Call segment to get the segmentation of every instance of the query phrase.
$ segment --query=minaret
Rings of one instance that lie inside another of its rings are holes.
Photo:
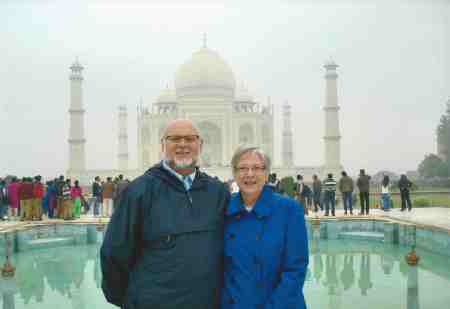
[[[341,140],[339,125],[339,116],[338,111],[339,111],[337,91],[337,74],[336,69],[338,66],[334,61],[330,60],[323,65],[326,70],[325,77],[325,103],[323,108],[325,117],[325,134],[324,138],[325,146],[325,152],[324,173],[333,173],[336,178],[337,175],[342,169],[340,161],[340,138]]]
[[[84,116],[85,110],[83,109],[82,94],[82,85],[83,79],[82,72],[84,68],[77,60],[70,66],[71,72],[69,76],[70,84],[70,106],[69,113],[70,117],[69,140],[68,138],[69,146],[69,166],[68,175],[82,175],[85,171],[85,145],[86,141],[84,137]]]
[[[291,122],[291,107],[286,100],[283,106],[283,122],[282,145],[282,163],[283,167],[291,167],[294,165],[293,160],[293,142]]]
[[[203,48],[207,48],[207,34],[205,33],[203,33]]]
[[[127,121],[127,109],[125,105],[119,105],[118,121],[119,125],[118,144],[118,169],[121,171],[126,171],[128,168],[128,144]]]

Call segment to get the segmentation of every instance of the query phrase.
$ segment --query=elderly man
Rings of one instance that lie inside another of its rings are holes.
[[[119,198],[117,207],[108,226],[101,249],[101,265],[103,277],[102,288],[107,300],[112,303],[123,308],[138,309],[144,308],[173,309],[177,308],[190,309],[206,309],[217,308],[223,273],[222,261],[224,212],[229,196],[226,186],[198,169],[197,162],[203,143],[198,131],[189,119],[178,119],[169,123],[164,132],[161,142],[164,159],[128,185]]]

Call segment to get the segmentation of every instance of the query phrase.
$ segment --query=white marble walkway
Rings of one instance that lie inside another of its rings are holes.
[[[399,221],[441,228],[450,232],[450,208],[432,207],[426,208],[413,208],[411,212],[406,211],[402,212],[397,208],[387,212],[377,209],[371,209],[369,216],[358,216],[359,209],[354,210],[354,215],[344,215],[343,209],[336,209],[336,218],[350,218],[354,219],[369,218],[388,218]],[[42,221],[32,221],[28,222],[16,221],[0,221],[0,231],[8,230],[32,225],[51,224],[81,223],[105,223],[110,220],[107,218],[95,218],[90,215],[82,215],[80,219],[67,221],[60,219],[45,219]],[[324,212],[318,212],[318,218],[334,218],[332,217],[324,217]],[[316,214],[310,211],[308,217],[312,218],[316,216]]]
[[[400,209],[396,208],[386,212],[379,209],[370,209],[370,216],[361,216],[357,215],[360,209],[354,210],[354,216],[344,215],[344,209],[336,209],[336,218],[353,218],[357,219],[362,218],[389,218],[398,221],[406,222],[421,225],[432,226],[448,230],[450,233],[450,208],[436,207],[428,207],[426,208],[414,208],[410,211],[405,211],[401,212]],[[319,218],[334,218],[332,217],[324,217],[323,212],[319,212]],[[310,212],[308,217],[313,218],[316,214]]]
[[[398,220],[417,224],[422,225],[433,226],[445,229],[450,231],[450,208],[430,207],[425,208],[413,208],[410,212],[406,211],[401,212],[398,208],[388,212],[382,212],[382,216]]]

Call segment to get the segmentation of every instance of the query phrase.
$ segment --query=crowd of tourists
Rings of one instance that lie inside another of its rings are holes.
[[[332,173],[328,174],[326,178],[321,181],[315,173],[311,184],[305,183],[303,175],[297,174],[294,186],[294,196],[304,207],[305,214],[308,215],[310,211],[317,213],[319,210],[324,212],[324,216],[335,216],[336,204],[340,201],[337,197],[336,193],[340,193],[341,198],[344,211],[344,215],[353,215],[353,207],[355,203],[359,201],[360,210],[358,215],[369,215],[370,203],[370,188],[373,183],[370,176],[366,174],[365,170],[361,169],[356,182],[348,175],[346,171],[342,171],[340,180],[336,180]],[[406,175],[402,174],[396,184],[400,193],[401,203],[401,211],[411,211],[412,205],[410,197],[410,193],[412,186],[412,182],[408,179]],[[384,175],[380,184],[381,190],[379,207],[384,211],[389,211],[392,207],[391,189],[395,184],[388,175]],[[271,173],[268,178],[268,184],[277,192],[283,194],[287,193],[281,182],[277,177],[276,173]],[[236,183],[232,179],[227,182],[228,187],[231,192],[237,192]]]
[[[358,215],[369,215],[370,205],[370,197],[371,177],[365,173],[365,169],[361,169],[356,182],[343,170],[339,182],[334,179],[332,174],[328,174],[326,179],[322,182],[314,174],[313,189],[312,190],[315,208],[315,212],[319,211],[317,205],[321,210],[325,210],[325,216],[329,216],[330,210],[332,216],[335,216],[336,198],[336,191],[339,190],[345,215],[353,215],[353,206],[355,202],[359,201],[360,210]],[[390,179],[388,175],[384,175],[381,185],[380,203],[375,203],[384,211],[389,211],[392,207],[391,190],[394,184]],[[397,184],[400,192],[401,200],[401,211],[411,211],[412,205],[410,198],[410,191],[413,183],[403,174]],[[357,188],[358,194],[354,194]]]
[[[79,219],[81,214],[91,212],[94,217],[109,217],[113,214],[115,200],[130,181],[119,174],[116,178],[108,177],[103,181],[99,176],[95,177],[89,192],[88,187],[83,190],[77,179],[72,183],[71,179],[61,176],[42,184],[42,177],[38,175],[34,177],[24,177],[20,179],[16,177],[0,178],[0,220],[9,218],[23,221],[42,220],[43,216],[68,220]],[[339,191],[345,215],[353,215],[353,207],[355,202],[359,201],[360,210],[358,215],[369,215],[369,210],[371,177],[362,168],[356,182],[343,170],[341,177],[337,182],[331,173],[324,180],[320,180],[317,175],[313,175],[313,182],[309,185],[305,183],[302,175],[297,175],[294,192],[296,198],[304,207],[305,213],[323,211],[325,216],[335,216],[336,205],[339,201],[336,197],[336,192]],[[397,183],[400,192],[401,202],[401,211],[411,211],[412,207],[410,196],[412,183],[405,175],[401,175],[400,179]],[[393,183],[386,174],[381,181],[380,208],[385,211],[389,211],[392,207],[391,190]],[[271,173],[268,178],[268,185],[272,186],[276,192],[286,193],[275,173]],[[231,192],[238,192],[237,184],[232,179],[226,182]],[[357,188],[358,194],[354,194]]]
[[[43,183],[40,175],[33,177],[24,177],[20,179],[13,176],[4,179],[0,178],[0,220],[40,221],[45,217],[50,219],[55,218],[67,220],[71,220],[78,219],[82,213],[88,213],[91,209],[94,216],[110,217],[113,211],[114,201],[120,193],[127,185],[130,182],[120,175],[113,180],[112,177],[107,177],[106,181],[102,181],[99,176],[95,177],[91,190],[92,196],[90,199],[89,188],[82,188],[78,180],[73,181],[61,175],[57,178]]]

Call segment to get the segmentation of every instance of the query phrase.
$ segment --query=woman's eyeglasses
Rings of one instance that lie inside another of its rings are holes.
[[[265,166],[251,166],[253,167],[245,166],[239,166],[241,167],[236,167],[236,169],[240,174],[245,175],[249,174],[251,170],[253,173],[254,174],[260,174],[264,172],[265,170]]]

